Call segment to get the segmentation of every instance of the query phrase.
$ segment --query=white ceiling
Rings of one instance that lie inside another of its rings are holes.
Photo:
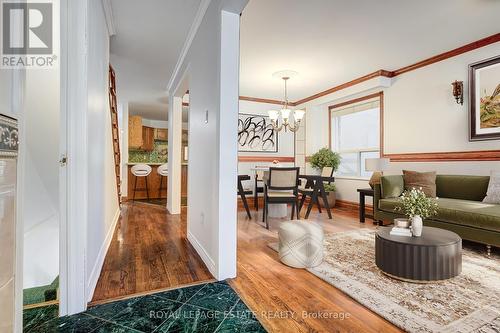
[[[120,99],[129,102],[129,113],[134,114],[139,114],[147,118],[157,120],[167,120],[167,106],[166,87],[177,61],[201,0],[112,0],[112,9],[116,31],[116,35],[111,38],[111,63],[115,69],[117,77],[117,92]]]
[[[250,0],[242,15],[241,28],[241,61],[240,94],[246,96],[276,99],[282,99],[283,89],[281,80],[272,77],[272,73],[285,69],[291,69],[299,72],[299,76],[289,82],[289,99],[295,101],[380,69],[393,70],[499,32],[498,15],[500,8],[500,0],[421,0],[417,1],[385,0]],[[117,34],[111,38],[111,62],[117,73],[118,92],[120,99],[128,101],[131,114],[139,114],[149,119],[166,120],[167,108],[166,86],[172,73],[201,0],[111,0]]]
[[[241,66],[240,95],[281,100],[283,87],[281,81],[272,77],[273,72],[284,69],[297,70],[300,75],[289,82],[289,99],[295,101],[380,69],[394,70],[493,34],[500,32],[499,18],[500,0],[421,0],[417,1],[387,0],[307,0],[250,0],[242,15],[241,32]]]

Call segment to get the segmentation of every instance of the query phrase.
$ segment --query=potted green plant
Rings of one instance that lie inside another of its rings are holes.
[[[411,222],[412,234],[415,236],[421,236],[423,225],[423,219],[433,216],[437,214],[438,205],[437,200],[427,197],[420,187],[419,189],[413,188],[409,190],[404,191],[399,200],[400,205],[395,208],[395,211],[402,212],[409,218]]]
[[[310,157],[309,162],[313,168],[317,169],[320,173],[324,167],[332,167],[335,172],[338,169],[341,159],[340,155],[330,149],[325,147],[321,149]],[[330,207],[334,207],[336,199],[336,186],[332,183],[325,183],[324,186],[327,196],[328,203]],[[323,202],[320,200],[321,204]]]
[[[330,149],[325,147],[321,149],[310,157],[309,162],[313,168],[317,169],[321,171],[325,167],[332,167],[336,171],[340,164],[341,158],[338,153],[334,152]]]

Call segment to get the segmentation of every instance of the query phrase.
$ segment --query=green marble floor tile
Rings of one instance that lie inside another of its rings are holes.
[[[190,299],[194,295],[206,285],[204,284],[200,284],[202,285],[199,285],[183,288],[168,291],[155,294],[155,296],[167,299],[174,300],[179,302],[184,303]]]
[[[238,295],[235,292],[230,286],[222,284],[216,283],[206,284],[205,288],[201,289],[193,298],[188,301],[188,304],[197,306],[212,310],[223,312],[229,312],[233,307],[239,299]]]
[[[227,281],[228,280],[224,280],[220,281],[216,281],[215,283],[224,284],[225,285],[229,285]]]
[[[189,333],[193,332],[202,333],[213,333],[224,319],[224,313],[216,311],[204,309],[186,304],[180,308],[178,312],[173,316],[165,321],[155,332],[167,333],[180,333],[178,332]]]
[[[244,319],[248,319],[257,320],[255,313],[250,310],[245,304],[242,300],[239,300],[237,304],[235,305],[231,311],[230,315]]]
[[[113,302],[105,304],[94,306],[87,309],[86,313],[91,315],[102,319],[109,320],[127,308],[131,306],[135,303],[140,300],[141,296],[136,298],[133,298],[125,300]]]
[[[58,305],[52,305],[48,306],[45,306],[31,309],[27,309],[23,311],[23,328],[25,332],[45,322],[53,319],[58,317]]]
[[[95,330],[91,333],[139,333],[142,331],[139,331],[129,328],[116,324],[112,323],[105,323],[104,325],[100,326]]]
[[[50,333],[54,332],[61,333],[88,333],[107,323],[99,319],[83,314],[75,314],[77,315],[67,316],[57,318],[47,321],[40,325],[30,330],[25,331],[31,333]]]
[[[175,311],[179,309],[182,304],[178,302],[154,296],[144,296],[136,302],[125,309],[111,319],[110,321],[121,325],[127,327],[139,330],[145,332],[152,332],[165,321],[167,317],[171,316]]]
[[[257,320],[241,318],[234,316],[228,316],[222,323],[216,332],[219,333],[256,333],[267,332],[262,326]]]
[[[215,331],[220,332],[265,332],[259,322],[226,281],[188,287],[136,298],[113,302],[92,307],[82,314],[57,318],[58,312],[57,305],[33,309],[24,311],[24,332],[47,333],[51,332],[126,333],[151,332],[202,332],[211,333]]]

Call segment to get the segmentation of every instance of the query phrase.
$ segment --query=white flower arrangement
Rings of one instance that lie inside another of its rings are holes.
[[[415,187],[410,190],[405,190],[399,199],[400,205],[395,208],[395,211],[402,212],[410,219],[415,216],[419,216],[423,219],[433,216],[437,214],[438,204],[437,202],[438,198],[434,199],[426,197],[425,193],[422,190],[422,188],[416,189]]]

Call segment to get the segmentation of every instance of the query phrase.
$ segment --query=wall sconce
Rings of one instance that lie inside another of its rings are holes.
[[[454,96],[457,103],[463,105],[463,81],[459,81],[455,80],[452,84],[453,90],[453,96]]]

